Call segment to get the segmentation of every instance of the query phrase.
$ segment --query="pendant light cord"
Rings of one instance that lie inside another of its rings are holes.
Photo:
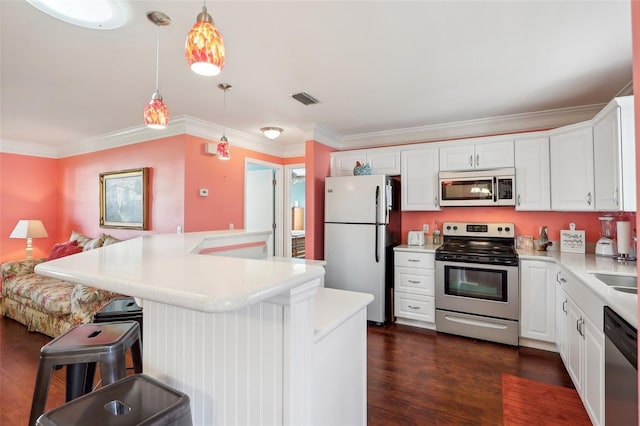
[[[226,129],[226,93],[228,89],[228,87],[225,87],[224,91],[223,100],[223,136],[227,136],[225,135]]]
[[[159,88],[159,45],[160,29],[160,25],[156,24],[157,29],[156,44],[156,84],[155,91],[158,92]]]

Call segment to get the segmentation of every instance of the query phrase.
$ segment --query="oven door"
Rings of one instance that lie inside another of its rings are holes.
[[[436,261],[436,274],[435,278],[436,292],[436,309],[443,309],[456,312],[473,314],[515,320],[519,319],[519,286],[518,267],[484,264],[458,262]]]

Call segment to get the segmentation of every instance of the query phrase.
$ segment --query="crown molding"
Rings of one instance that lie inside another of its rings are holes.
[[[56,148],[40,144],[28,142],[8,140],[0,140],[0,153],[6,153],[30,156],[34,156],[48,158],[58,158],[58,154]]]
[[[606,104],[591,105],[558,109],[531,113],[526,113],[433,125],[354,135],[344,137],[340,149],[348,149],[367,148],[411,143],[437,141],[509,133],[515,133],[550,129],[592,119]]]

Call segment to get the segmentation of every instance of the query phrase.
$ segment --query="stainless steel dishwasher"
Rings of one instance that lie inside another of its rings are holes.
[[[637,365],[637,330],[607,306],[604,306],[605,361],[605,425],[629,425],[638,426],[638,388]]]

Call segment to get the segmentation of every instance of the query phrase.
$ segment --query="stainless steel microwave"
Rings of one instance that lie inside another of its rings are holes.
[[[441,206],[508,206],[515,205],[515,168],[509,168],[491,170],[456,172],[439,172],[439,193]]]

